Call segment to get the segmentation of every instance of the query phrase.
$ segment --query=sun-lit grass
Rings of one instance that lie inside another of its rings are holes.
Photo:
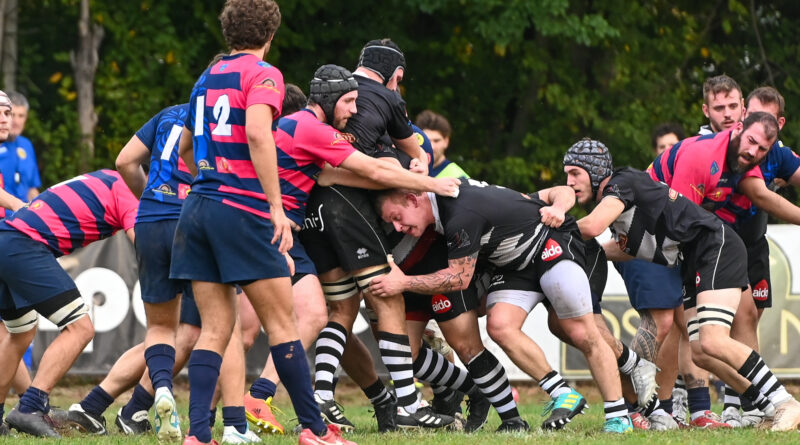
[[[719,431],[689,430],[666,432],[647,432],[639,431],[623,436],[602,433],[603,414],[602,405],[594,388],[581,385],[580,389],[588,396],[590,407],[586,414],[578,417],[565,430],[558,432],[543,432],[538,427],[542,419],[540,415],[545,399],[537,388],[522,387],[520,412],[533,428],[530,433],[517,435],[495,434],[494,429],[501,423],[494,411],[483,430],[473,434],[453,432],[426,432],[379,434],[367,401],[360,392],[349,385],[340,385],[338,397],[345,407],[346,414],[356,425],[357,431],[348,435],[349,439],[361,444],[393,445],[398,444],[433,445],[498,444],[610,444],[624,443],[637,444],[759,444],[800,443],[799,432],[774,433],[756,429]],[[22,445],[48,443],[87,445],[115,443],[126,444],[159,444],[154,435],[130,437],[119,434],[114,425],[114,417],[120,405],[116,404],[105,413],[111,435],[105,436],[87,436],[68,430],[60,441],[40,439],[22,435],[14,437],[0,437],[0,444],[17,444]],[[54,406],[67,407],[78,400],[91,389],[91,385],[83,383],[70,385],[68,389],[57,389],[50,400]],[[278,417],[290,431],[296,424],[287,394],[279,392],[276,402],[285,412]],[[176,392],[181,411],[184,431],[187,427],[188,392],[185,383],[178,385]],[[290,433],[285,436],[262,436],[264,444],[297,444],[297,436]],[[215,439],[220,440],[222,434],[221,415],[218,414],[214,435]],[[16,397],[12,396],[6,401],[6,412],[16,403]],[[117,400],[123,404],[131,394],[127,393]]]

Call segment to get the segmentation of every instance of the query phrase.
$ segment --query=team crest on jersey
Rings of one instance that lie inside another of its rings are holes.
[[[448,249],[456,249],[466,247],[471,244],[470,238],[464,229],[461,229],[458,233],[454,235],[448,240],[447,245]]]
[[[202,159],[197,162],[198,169],[201,170],[214,170],[214,169],[206,159]]]
[[[369,257],[369,253],[367,249],[363,247],[360,248],[356,250],[357,257],[360,261],[360,259],[364,259]]]
[[[219,157],[217,163],[217,167],[219,172],[224,173],[231,173],[230,166],[230,164],[226,158],[222,157]]]
[[[677,191],[671,188],[669,188],[669,192],[668,194],[670,201],[674,201],[681,195]]]
[[[416,137],[418,145],[422,146],[424,143],[424,137],[419,132],[415,132],[414,135]]]
[[[556,259],[562,255],[563,251],[562,247],[555,241],[551,237],[546,243],[544,247],[542,252],[541,259],[545,261],[551,261]]]
[[[431,302],[433,311],[438,314],[442,314],[447,312],[452,309],[452,302],[445,296],[441,294],[433,296]]]
[[[223,72],[227,67],[228,65],[227,63],[225,64],[220,65],[219,69],[218,70],[219,72]]]
[[[37,210],[43,206],[43,205],[42,201],[36,201],[29,206],[29,209],[33,210]]]
[[[352,134],[351,133],[339,132],[337,137],[338,137],[352,144],[356,142],[356,137]]]
[[[710,170],[711,175],[714,175],[720,171],[720,169],[718,163],[715,161],[713,161],[711,165]]]
[[[156,189],[154,191],[167,195],[173,196],[176,194],[168,184],[163,184]]]
[[[182,200],[186,198],[190,192],[191,190],[191,186],[187,184],[179,184],[178,189],[178,198]]]
[[[19,159],[24,160],[27,158],[27,153],[25,149],[21,147],[18,147],[17,150],[17,155]]]
[[[279,93],[276,83],[273,79],[269,78],[267,78],[263,80],[257,85],[254,86],[257,88],[266,88],[275,92]]]
[[[351,134],[348,133],[344,134],[337,131],[335,131],[333,135],[333,140],[332,140],[330,145],[345,144],[345,143],[349,144],[353,141],[348,140],[351,138],[354,139]]]

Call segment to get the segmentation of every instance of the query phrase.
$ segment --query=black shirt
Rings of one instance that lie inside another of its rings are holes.
[[[541,249],[550,229],[540,222],[539,209],[547,205],[543,201],[506,188],[491,185],[470,179],[462,182],[458,198],[442,197],[429,193],[433,208],[436,230],[444,235],[447,245],[449,259],[462,258],[478,253],[478,263],[487,263],[498,267],[520,270],[530,264]],[[574,220],[569,216],[566,224],[574,224]]]
[[[678,262],[681,245],[695,240],[703,231],[720,229],[722,221],[665,184],[652,180],[649,174],[629,167],[624,167],[615,170],[603,192],[603,197],[613,197],[622,201],[625,207],[624,211],[610,227],[611,231],[621,250],[630,255],[663,265],[673,266]]]
[[[358,85],[358,96],[356,101],[357,113],[348,120],[345,131],[355,137],[353,144],[358,150],[372,157],[378,157],[387,153],[395,153],[395,149],[386,140],[380,141],[385,134],[396,139],[405,139],[414,134],[405,112],[405,104],[400,95],[388,89],[380,83],[363,76],[355,75]]]

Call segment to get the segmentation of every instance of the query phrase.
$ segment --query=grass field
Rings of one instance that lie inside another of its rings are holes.
[[[591,407],[586,414],[577,417],[565,430],[558,432],[543,432],[538,427],[542,420],[541,409],[546,399],[537,387],[520,387],[521,400],[520,409],[522,415],[533,427],[531,433],[518,435],[496,434],[492,431],[501,423],[493,411],[487,424],[481,432],[470,434],[451,432],[427,432],[379,434],[366,400],[356,388],[342,384],[337,390],[337,397],[344,406],[349,419],[355,423],[357,431],[349,434],[348,438],[362,444],[397,445],[401,444],[432,445],[498,444],[556,444],[560,445],[585,444],[742,444],[755,445],[763,443],[776,444],[800,444],[800,433],[796,431],[781,433],[750,429],[719,431],[689,430],[666,432],[648,432],[638,431],[621,436],[602,433],[603,412],[599,397],[593,387],[581,385],[578,389],[587,396]],[[85,445],[117,443],[124,444],[158,444],[154,435],[131,437],[118,434],[113,420],[120,404],[115,404],[105,413],[111,435],[105,436],[88,436],[72,431],[65,431],[61,440],[45,440],[23,435],[8,437],[0,437],[0,444],[26,445],[51,443]],[[90,383],[72,384],[68,389],[57,389],[51,397],[51,404],[66,408],[77,401],[91,389]],[[275,403],[286,412],[278,417],[289,431],[296,425],[287,394],[279,391]],[[184,431],[187,427],[188,393],[185,383],[179,383],[175,390],[181,411]],[[265,444],[297,444],[297,435],[289,434],[285,436],[261,436]],[[222,421],[219,412],[213,438],[220,440],[222,433]],[[6,402],[6,411],[10,410],[18,399],[12,395]],[[130,394],[126,393],[118,399],[121,404],[128,400]],[[715,405],[717,413],[721,409]]]

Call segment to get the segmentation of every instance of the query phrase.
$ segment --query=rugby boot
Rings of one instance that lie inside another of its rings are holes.
[[[573,419],[577,415],[583,413],[588,406],[584,397],[573,389],[568,393],[563,394],[552,400],[545,405],[542,415],[550,415],[542,424],[542,429],[558,430],[562,428]]]
[[[247,419],[253,426],[254,430],[260,433],[278,434],[280,435],[284,434],[284,427],[277,420],[273,412],[272,402],[273,398],[269,397],[265,400],[258,399],[254,397],[248,392],[244,397],[244,405]]]

